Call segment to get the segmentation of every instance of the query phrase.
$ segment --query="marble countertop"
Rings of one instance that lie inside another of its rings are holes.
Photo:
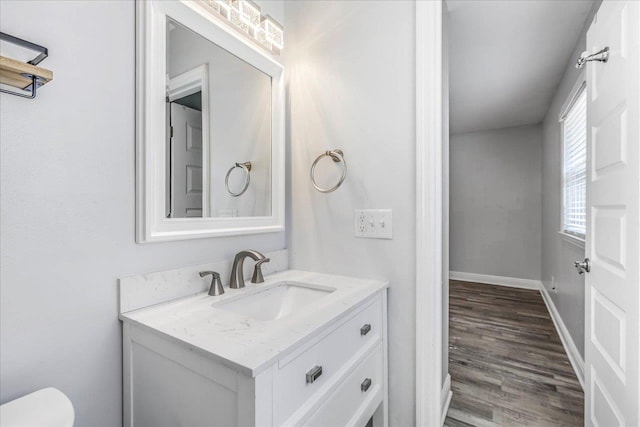
[[[351,308],[362,303],[370,297],[388,286],[389,282],[292,270],[288,270],[267,276],[263,284],[253,284],[248,281],[245,288],[236,290],[225,287],[225,295],[214,297],[208,296],[206,292],[149,307],[123,313],[119,316],[121,320],[148,330],[194,349],[219,362],[243,373],[255,377],[279,359],[314,337],[314,333],[345,314]],[[216,304],[250,294],[257,293],[286,281],[336,289],[304,310],[276,320],[263,321],[218,308]]]

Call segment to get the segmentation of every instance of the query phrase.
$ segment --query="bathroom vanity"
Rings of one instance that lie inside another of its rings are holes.
[[[206,292],[126,312],[127,302],[122,305],[120,318],[123,322],[124,400],[124,426],[131,426],[321,426],[365,426],[372,417],[375,426],[387,426],[387,383],[386,282],[288,270],[267,276],[262,284],[249,284],[243,289],[227,289],[222,296],[210,297]]]

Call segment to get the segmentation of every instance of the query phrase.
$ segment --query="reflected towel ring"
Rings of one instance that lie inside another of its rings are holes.
[[[310,174],[312,183],[316,190],[323,193],[327,193],[332,192],[339,188],[344,181],[346,177],[347,171],[347,165],[345,160],[343,151],[339,149],[326,151],[316,158],[312,165]],[[326,189],[323,188],[318,185],[315,178],[315,170],[316,166],[320,160],[325,157],[330,157],[334,162],[339,163],[341,162],[343,166],[342,169],[342,174],[337,184],[330,188]]]
[[[225,186],[228,193],[233,197],[237,197],[245,193],[249,186],[250,182],[250,173],[252,166],[251,162],[245,162],[243,163],[235,163],[229,170],[226,175],[225,180]],[[229,178],[232,172],[236,168],[241,168],[245,173],[245,182],[243,187],[241,191],[235,194],[229,187]]]

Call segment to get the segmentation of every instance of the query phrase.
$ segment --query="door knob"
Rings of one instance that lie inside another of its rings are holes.
[[[590,55],[587,51],[582,53],[580,57],[577,61],[576,66],[577,69],[581,69],[586,62],[590,62],[595,61],[604,63],[608,62],[609,56],[609,48],[608,46]]]
[[[591,267],[590,266],[590,262],[589,258],[585,258],[584,261],[576,261],[575,260],[574,265],[578,272],[578,274],[582,275],[586,272],[590,272]]]

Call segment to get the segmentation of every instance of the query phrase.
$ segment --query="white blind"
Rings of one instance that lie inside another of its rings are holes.
[[[586,92],[583,88],[565,115],[563,121],[563,148],[564,152],[563,177],[564,196],[563,211],[563,231],[583,238],[586,233],[586,138],[587,134],[586,113]]]

